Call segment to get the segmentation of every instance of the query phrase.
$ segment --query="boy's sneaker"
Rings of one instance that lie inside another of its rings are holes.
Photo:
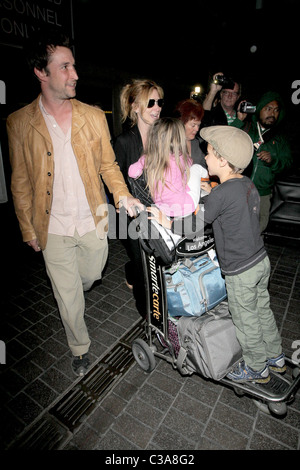
[[[245,382],[265,383],[269,382],[270,378],[268,364],[263,369],[259,371],[255,371],[250,368],[243,360],[242,362],[238,363],[232,371],[227,374],[227,378],[228,378],[236,382],[244,383]]]
[[[283,353],[282,354],[275,358],[269,359],[267,361],[268,368],[275,372],[279,373],[283,373],[286,371],[285,356]]]
[[[88,358],[88,353],[87,353],[80,356],[74,356],[72,362],[72,368],[74,373],[78,376],[83,377],[86,373],[89,367],[90,363],[89,356]]]

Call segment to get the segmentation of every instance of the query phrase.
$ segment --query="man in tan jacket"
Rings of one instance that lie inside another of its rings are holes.
[[[104,112],[98,108],[87,105],[75,99],[78,76],[75,67],[74,58],[68,42],[57,33],[51,37],[39,38],[31,48],[30,64],[41,85],[41,93],[35,101],[10,115],[7,120],[7,127],[12,174],[11,186],[15,209],[24,241],[36,251],[42,250],[47,270],[65,329],[69,346],[73,355],[72,368],[77,375],[84,375],[89,365],[88,353],[90,340],[84,318],[84,290],[88,290],[96,280],[100,278],[108,256],[108,245],[106,236],[108,215],[103,179],[113,197],[117,209],[124,205],[129,215],[133,215],[134,206],[142,206],[130,194],[122,176],[110,143],[110,136]]]

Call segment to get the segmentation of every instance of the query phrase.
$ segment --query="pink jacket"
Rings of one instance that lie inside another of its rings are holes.
[[[163,189],[161,183],[159,183],[158,191],[152,196],[155,205],[161,209],[166,215],[174,217],[186,215],[194,211],[196,208],[192,199],[188,192],[190,189],[187,183],[186,173],[183,179],[179,168],[176,163],[174,155],[170,155],[169,167],[165,175],[165,185]],[[130,166],[128,172],[129,177],[136,178],[142,174],[144,168],[145,156],[141,156],[138,161]],[[191,160],[190,165],[191,167],[192,162]]]

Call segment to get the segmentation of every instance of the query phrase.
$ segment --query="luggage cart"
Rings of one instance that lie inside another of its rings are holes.
[[[179,345],[179,339],[170,341],[170,332],[172,325],[168,316],[168,310],[166,288],[166,284],[164,274],[165,266],[148,250],[145,251],[145,243],[141,244],[141,254],[144,271],[147,296],[147,315],[145,329],[146,340],[137,337],[132,344],[132,350],[134,358],[143,371],[150,373],[156,366],[156,358],[163,359],[172,365],[172,367],[179,370],[177,366],[177,357]],[[286,357],[287,373],[288,378],[270,371],[271,380],[267,384],[247,383],[237,383],[225,377],[221,378],[219,383],[232,389],[238,397],[245,395],[250,396],[261,411],[278,416],[284,416],[287,412],[287,404],[293,400],[296,392],[300,384],[300,370],[299,365],[293,363],[289,357]]]

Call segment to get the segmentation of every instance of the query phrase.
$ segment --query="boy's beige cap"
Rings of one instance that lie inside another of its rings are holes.
[[[206,141],[211,144],[218,153],[229,162],[236,167],[240,169],[245,169],[249,164],[252,158],[253,152],[253,144],[251,139],[248,134],[240,129],[230,126],[223,125],[219,126],[214,126],[203,128],[200,132],[201,137]]]

